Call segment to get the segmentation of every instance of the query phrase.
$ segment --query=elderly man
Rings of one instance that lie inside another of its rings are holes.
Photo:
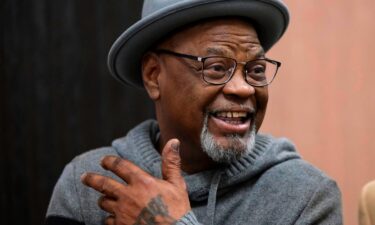
[[[109,66],[112,74],[120,81],[128,85],[144,88],[155,104],[157,121],[149,120],[137,126],[124,137],[114,141],[112,146],[94,150],[79,156],[67,165],[55,188],[47,214],[47,224],[187,224],[221,225],[225,224],[342,224],[340,194],[335,182],[299,157],[293,145],[287,139],[279,139],[257,133],[265,116],[268,97],[268,86],[274,79],[281,63],[266,57],[265,53],[282,35],[286,29],[289,17],[286,6],[279,0],[151,0],[144,3],[143,18],[122,34],[113,46],[109,54]]]

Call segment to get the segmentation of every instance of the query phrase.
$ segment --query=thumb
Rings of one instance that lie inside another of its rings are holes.
[[[163,179],[181,188],[182,188],[186,189],[186,185],[184,180],[181,174],[181,160],[179,152],[180,144],[180,142],[176,139],[170,139],[166,144],[162,152],[162,171]]]

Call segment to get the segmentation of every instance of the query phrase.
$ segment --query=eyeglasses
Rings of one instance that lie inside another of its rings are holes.
[[[202,67],[200,68],[203,80],[209,84],[216,85],[221,85],[227,83],[233,76],[235,71],[238,64],[244,65],[244,72],[243,74],[246,81],[250,86],[260,87],[269,85],[274,79],[281,64],[280,62],[266,58],[262,58],[245,62],[238,62],[234,59],[226,57],[218,56],[214,56],[202,57],[179,53],[164,49],[157,49],[153,51],[158,54],[166,54],[198,61],[202,63]]]

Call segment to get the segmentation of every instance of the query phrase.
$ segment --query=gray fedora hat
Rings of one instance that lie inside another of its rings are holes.
[[[289,15],[288,10],[284,3],[280,0],[145,0],[142,13],[142,18],[125,31],[115,42],[111,48],[108,57],[108,66],[111,74],[121,82],[134,87],[144,88],[141,73],[141,60],[145,52],[166,36],[178,28],[200,20],[217,17],[232,16],[242,17],[252,22],[256,29],[261,43],[265,51],[269,50],[281,37],[285,31],[289,22]]]

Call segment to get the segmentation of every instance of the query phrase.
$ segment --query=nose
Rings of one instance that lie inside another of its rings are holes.
[[[255,88],[247,83],[244,76],[244,72],[242,66],[237,66],[237,67],[232,77],[224,86],[222,90],[225,95],[236,96],[240,98],[248,98],[255,93]]]

